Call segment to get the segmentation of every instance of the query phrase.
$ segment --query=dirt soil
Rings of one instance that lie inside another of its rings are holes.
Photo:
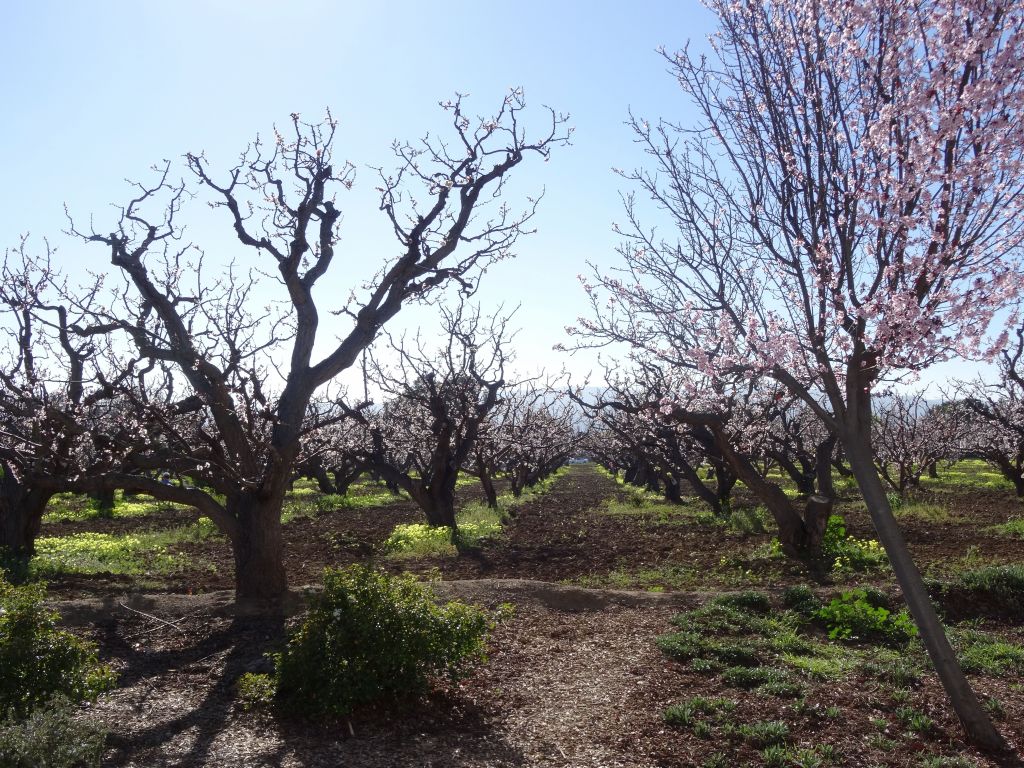
[[[679,564],[711,572],[726,553],[746,552],[768,537],[745,537],[702,524],[658,525],[635,515],[612,516],[598,510],[603,500],[622,493],[609,479],[587,468],[574,468],[546,494],[522,506],[499,539],[460,557],[396,562],[379,558],[380,544],[397,523],[422,521],[408,501],[364,510],[338,510],[287,524],[287,568],[292,585],[315,584],[323,567],[370,560],[395,570],[406,569],[441,577],[435,587],[442,597],[458,597],[493,609],[505,602],[515,605],[513,617],[498,624],[490,640],[489,660],[462,682],[387,709],[362,710],[348,720],[318,724],[241,710],[235,700],[235,681],[243,672],[271,670],[265,654],[280,647],[287,622],[237,614],[231,602],[230,553],[222,540],[207,541],[182,550],[217,569],[180,573],[141,593],[128,581],[108,576],[83,578],[52,585],[65,620],[91,634],[119,675],[119,687],[91,708],[112,733],[106,766],[415,766],[494,767],[513,766],[678,767],[699,765],[717,749],[735,754],[729,745],[696,739],[691,731],[666,727],[661,714],[666,706],[693,695],[728,696],[737,702],[740,721],[784,719],[791,724],[794,748],[830,743],[841,752],[840,765],[917,766],[926,754],[968,755],[980,765],[994,765],[968,749],[932,675],[912,691],[910,703],[936,720],[937,735],[926,742],[902,739],[898,748],[882,751],[868,739],[878,732],[871,719],[892,718],[897,705],[875,681],[854,675],[843,682],[811,685],[806,710],[796,715],[790,701],[722,688],[717,676],[699,675],[661,655],[654,643],[677,611],[703,602],[710,594],[684,591],[662,593],[590,590],[553,582],[603,574],[613,569]],[[958,513],[971,517],[945,529],[908,521],[908,537],[921,558],[951,559],[961,557],[969,544],[1000,549],[1014,544],[982,533],[984,527],[1020,513],[1014,499],[980,494]],[[980,695],[998,697],[1007,712],[999,727],[1016,745],[1024,744],[1024,698],[1022,680],[975,679]],[[762,764],[757,751],[742,746],[736,765]],[[851,514],[853,532],[867,536],[867,520]],[[302,603],[298,587],[292,608]]]

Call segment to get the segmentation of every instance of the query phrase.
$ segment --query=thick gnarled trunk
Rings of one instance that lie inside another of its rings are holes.
[[[408,491],[426,516],[428,525],[438,527],[442,526],[450,528],[454,531],[457,527],[455,516],[455,474],[451,478],[428,485],[416,479],[412,482]]]
[[[230,537],[235,564],[236,602],[264,605],[280,602],[287,594],[287,580],[284,564],[284,549],[280,499],[261,499],[247,494],[228,500],[228,511],[238,522],[237,528]]]
[[[47,504],[52,494],[35,489],[27,489],[11,477],[0,481],[0,551],[8,557],[26,560],[35,553],[34,543],[40,531],[41,521]]]

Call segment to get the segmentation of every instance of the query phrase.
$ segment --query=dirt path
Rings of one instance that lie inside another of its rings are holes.
[[[233,681],[243,672],[268,668],[262,654],[280,638],[281,625],[230,615],[230,594],[140,596],[122,601],[103,599],[65,601],[56,605],[70,623],[94,625],[121,675],[120,687],[96,704],[93,713],[113,731],[108,765],[133,766],[425,766],[644,766],[665,765],[647,755],[660,724],[658,714],[671,698],[658,679],[664,663],[653,642],[679,607],[692,602],[687,596],[591,590],[519,580],[442,583],[437,590],[445,597],[457,597],[491,607],[510,601],[516,606],[514,617],[498,626],[492,638],[490,660],[459,686],[405,705],[389,713],[367,711],[347,722],[324,727],[243,712],[234,703]],[[173,627],[143,615],[139,611],[173,623]]]

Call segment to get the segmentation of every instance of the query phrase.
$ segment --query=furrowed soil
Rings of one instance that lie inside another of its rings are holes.
[[[723,765],[766,765],[766,757],[752,741],[669,726],[662,715],[666,707],[695,695],[730,698],[736,723],[779,720],[788,724],[788,766],[800,751],[830,745],[829,760],[804,765],[890,766],[949,765],[998,765],[968,747],[931,671],[906,689],[890,686],[855,668],[838,677],[802,679],[807,695],[799,701],[724,686],[719,677],[669,659],[656,647],[657,636],[675,630],[669,619],[722,593],[756,588],[777,603],[783,587],[806,583],[822,595],[867,583],[896,595],[889,571],[838,576],[766,554],[770,533],[741,533],[702,513],[696,503],[674,510],[643,500],[586,464],[565,469],[549,490],[519,505],[501,534],[458,556],[396,559],[381,546],[397,524],[422,522],[422,516],[408,500],[295,518],[285,526],[287,571],[299,611],[302,585],[316,585],[323,568],[368,561],[394,572],[411,571],[431,580],[439,597],[473,601],[500,616],[488,642],[488,660],[459,683],[440,684],[431,695],[358,711],[350,719],[315,723],[264,711],[246,711],[237,700],[235,682],[242,673],[271,671],[266,654],[280,649],[291,618],[270,619],[236,613],[231,603],[232,558],[225,540],[215,537],[170,548],[186,565],[168,574],[135,578],[110,574],[60,576],[50,582],[51,597],[67,624],[97,640],[102,658],[118,670],[119,686],[88,710],[111,731],[105,766],[146,766],[601,766],[629,768],[699,766],[718,752]],[[1021,542],[987,530],[1021,515],[1021,503],[1006,492],[935,486],[920,492],[917,498],[945,510],[929,519],[909,515],[900,519],[922,571],[942,575],[955,564],[1023,563]],[[1024,681],[1015,674],[971,676],[980,696],[999,700],[999,728],[1015,746],[1024,744]],[[196,518],[186,509],[153,516],[44,525],[44,537],[87,531],[125,533],[185,525]],[[1020,617],[968,601],[953,613],[1020,643]],[[868,517],[850,495],[841,506],[851,534],[873,539]],[[908,729],[898,713],[910,707],[933,721],[925,734]],[[460,500],[479,500],[477,486],[462,486]]]

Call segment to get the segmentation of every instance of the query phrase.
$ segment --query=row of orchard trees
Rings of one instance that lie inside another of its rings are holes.
[[[733,405],[750,391],[771,391],[770,382],[809,411],[836,440],[858,485],[928,653],[970,738],[987,749],[1007,748],[962,673],[889,505],[872,442],[877,397],[888,379],[951,357],[993,354],[1007,343],[992,326],[1009,315],[1022,293],[1021,247],[1024,242],[1024,7],[1015,0],[839,0],[823,3],[794,0],[710,0],[719,20],[711,57],[666,52],[667,63],[697,115],[689,124],[633,119],[636,138],[649,155],[649,166],[623,175],[641,194],[628,196],[619,274],[599,269],[585,286],[593,300],[592,315],[580,322],[581,343],[629,345],[635,358],[665,367],[668,387],[657,408],[667,420],[708,432],[725,457]],[[801,517],[740,460],[729,464],[764,499],[786,538],[812,540],[816,521]],[[667,227],[651,227],[651,216],[662,218]],[[642,211],[646,198],[657,212]]]
[[[405,304],[436,301],[449,285],[469,295],[489,263],[507,257],[533,215],[538,201],[531,198],[519,214],[501,198],[508,178],[521,163],[544,157],[569,138],[564,117],[550,111],[546,129],[531,137],[523,126],[523,93],[513,90],[491,117],[468,116],[460,98],[442,105],[451,120],[451,135],[395,144],[396,170],[379,174],[380,206],[397,240],[367,283],[350,277],[360,271],[337,252],[341,214],[335,197],[353,184],[354,167],[333,158],[336,121],[307,124],[294,114],[286,131],[275,132],[273,142],[254,141],[231,169],[216,172],[203,154],[187,154],[183,180],[176,180],[170,162],[157,169],[152,183],[139,183],[112,223],[101,230],[69,224],[84,245],[104,249],[112,269],[79,288],[58,275],[51,257],[32,257],[26,244],[7,255],[2,298],[6,336],[0,373],[0,544],[29,551],[47,498],[62,491],[105,493],[121,488],[196,507],[228,537],[234,553],[238,599],[276,602],[288,589],[282,559],[281,502],[299,467],[322,430],[340,430],[359,404],[342,406],[325,395],[338,375],[355,364]],[[223,213],[248,261],[209,269],[201,246],[188,242],[181,220],[194,197]],[[317,289],[341,300],[326,306],[342,326],[334,341],[321,340]],[[166,470],[190,481],[167,485],[157,478]],[[479,407],[494,408],[497,398],[490,394]],[[423,371],[422,386],[438,377]]]
[[[667,420],[658,408],[670,390],[661,369],[648,365],[634,370],[627,383],[611,384],[597,401],[587,402],[577,394],[577,401],[586,404],[593,422],[582,443],[590,456],[627,482],[664,495],[669,502],[684,503],[683,495],[697,497],[718,515],[728,515],[732,493],[740,476],[756,476],[750,487],[770,509],[778,497],[769,473],[779,473],[793,484],[803,499],[814,496],[835,499],[834,474],[852,475],[835,434],[829,432],[811,410],[773,381],[759,381],[757,387],[718,395],[716,419]],[[875,468],[888,490],[902,497],[920,486],[923,475],[937,477],[940,463],[951,464],[964,459],[980,459],[993,466],[1024,498],[1024,394],[1019,369],[1024,333],[1020,328],[1015,343],[1002,351],[997,379],[953,382],[943,397],[930,400],[921,392],[891,392],[875,398],[871,436]],[[795,554],[809,554],[820,542],[813,531],[789,527],[775,515],[786,546]],[[801,514],[788,503],[780,518],[797,520]]]

